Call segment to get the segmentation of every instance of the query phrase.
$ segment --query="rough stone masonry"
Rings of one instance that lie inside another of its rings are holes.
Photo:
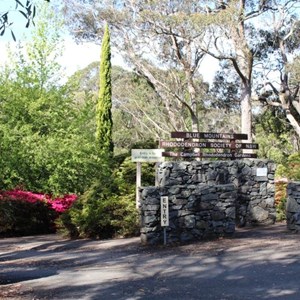
[[[167,238],[169,243],[190,241],[233,234],[236,226],[267,224],[273,224],[276,219],[276,213],[274,201],[274,181],[275,165],[271,160],[247,159],[232,161],[202,161],[180,162],[166,162],[159,165],[158,172],[159,187],[145,187],[140,189],[141,197],[141,241],[145,244],[157,244],[163,242],[163,229],[160,224],[160,197],[168,195],[169,203],[169,225],[167,229]]]
[[[289,182],[288,186],[287,187],[287,200],[286,209],[287,225],[288,229],[297,233],[299,233],[300,231],[300,182],[294,181],[296,182]]]

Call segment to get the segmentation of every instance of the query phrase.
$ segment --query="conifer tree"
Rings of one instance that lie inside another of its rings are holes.
[[[97,107],[97,119],[96,138],[101,154],[107,155],[111,158],[113,155],[112,128],[113,125],[111,109],[112,107],[112,94],[111,71],[111,56],[110,39],[110,35],[108,25],[106,25],[101,48],[100,75],[100,84],[99,97]]]

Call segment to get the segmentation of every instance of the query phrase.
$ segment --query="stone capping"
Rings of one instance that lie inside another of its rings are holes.
[[[296,181],[292,182],[289,182],[287,186],[287,197],[286,210],[287,228],[292,231],[296,233],[300,233],[300,181]]]
[[[275,192],[274,177],[276,166],[271,160],[250,159],[231,161],[181,161],[161,163],[158,168],[158,187],[145,187],[140,189],[141,195],[141,239],[143,243],[150,244],[162,243],[163,229],[160,225],[160,196],[169,196],[170,206],[170,225],[167,229],[168,242],[184,242],[197,239],[233,234],[235,226],[240,226],[266,224],[275,224],[276,214],[274,196]]]

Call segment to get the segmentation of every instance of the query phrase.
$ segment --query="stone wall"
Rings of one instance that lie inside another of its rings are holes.
[[[300,182],[289,182],[287,188],[287,198],[286,211],[287,225],[288,229],[289,229],[295,232],[300,232]]]
[[[221,185],[213,185],[200,184],[196,185],[174,185],[169,188],[157,188],[153,187],[142,190],[141,215],[142,226],[141,231],[141,241],[145,244],[153,244],[162,243],[163,239],[163,233],[160,224],[160,196],[168,196],[169,202],[169,225],[167,228],[167,237],[168,243],[181,242],[186,242],[191,240],[222,236],[226,235],[233,234],[235,230],[235,203],[237,195],[235,188],[233,184]]]
[[[181,162],[166,162],[159,165],[158,172],[159,187],[141,188],[141,211],[142,221],[141,238],[144,243],[155,243],[162,239],[162,229],[160,225],[160,196],[169,196],[170,206],[170,217],[172,221],[168,230],[168,238],[172,241],[178,241],[182,242],[196,238],[204,238],[211,235],[233,234],[235,225],[240,226],[260,224],[273,224],[276,219],[276,212],[274,204],[274,182],[275,164],[269,160],[247,159],[238,161],[203,161]]]
[[[257,224],[267,224],[274,223],[276,218],[276,211],[274,205],[274,197],[275,189],[274,182],[275,164],[268,160],[247,159],[236,161],[217,161],[169,162],[161,164],[158,171],[159,186],[168,187],[175,185],[204,184],[212,185],[227,184],[234,184],[237,191],[236,214],[238,226],[252,225]],[[257,171],[262,168],[266,168],[267,172],[266,176],[257,176]]]

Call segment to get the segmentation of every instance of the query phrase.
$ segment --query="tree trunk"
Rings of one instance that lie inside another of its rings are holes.
[[[190,102],[191,112],[190,110],[192,125],[192,131],[194,132],[198,132],[199,130],[199,124],[197,106],[196,95],[196,91],[195,89],[193,80],[192,75],[189,70],[186,70],[186,74],[188,90],[189,92]]]
[[[250,86],[246,85],[245,84],[242,88],[241,99],[241,131],[243,134],[247,134],[248,136],[247,142],[251,143],[252,141],[252,112],[251,107],[252,109],[251,102],[251,90]]]

